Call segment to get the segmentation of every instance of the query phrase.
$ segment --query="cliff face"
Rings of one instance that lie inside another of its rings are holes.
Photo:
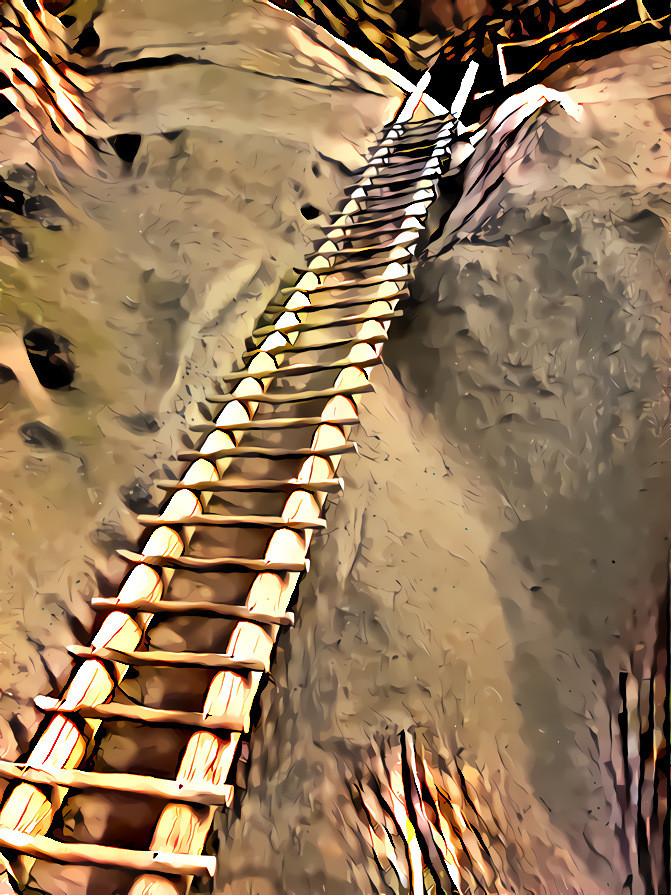
[[[403,882],[373,859],[367,822],[355,794],[375,777],[370,742],[390,752],[408,730],[438,779],[470,797],[469,817],[494,867],[490,892],[644,892],[657,871],[659,830],[636,853],[636,825],[652,804],[650,768],[636,766],[654,693],[654,639],[667,576],[669,478],[668,410],[669,52],[661,45],[604,59],[556,82],[585,107],[580,123],[552,107],[506,137],[486,139],[464,169],[462,196],[447,180],[406,316],[395,325],[362,420],[359,458],[345,462],[346,488],[300,593],[298,627],[282,638],[251,751],[246,793],[238,809],[220,817],[218,893],[256,895],[406,891]],[[31,215],[3,214],[3,227],[19,234],[27,248],[20,258],[12,232],[1,242],[4,361],[2,562],[3,658],[0,681],[4,757],[22,752],[39,719],[29,698],[64,681],[70,667],[63,645],[88,634],[90,595],[110,592],[125,568],[112,551],[131,544],[139,531],[132,514],[157,504],[152,478],[163,478],[212,376],[229,371],[259,313],[303,251],[372,136],[399,103],[390,84],[357,68],[335,46],[279,11],[255,4],[190,2],[152,4],[108,1],[96,24],[101,43],[92,99],[110,134],[140,136],[131,165],[109,154],[102,176],[85,174],[42,142],[32,149],[17,118],[5,119],[0,137],[1,175],[31,203]],[[71,390],[44,390],[31,374],[23,335],[44,329],[74,372]],[[173,55],[180,63],[141,69],[137,60]]]

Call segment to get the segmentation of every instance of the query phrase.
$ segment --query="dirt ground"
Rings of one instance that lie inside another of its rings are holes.
[[[620,722],[624,674],[630,757],[636,753],[642,690],[651,673],[657,617],[667,583],[670,490],[668,408],[671,53],[661,44],[606,58],[555,83],[584,107],[580,122],[553,105],[513,134],[501,153],[486,139],[466,167],[462,201],[448,184],[432,216],[432,233],[416,277],[406,317],[397,322],[363,410],[359,456],[343,463],[346,486],[299,595],[299,625],[280,640],[271,684],[262,695],[263,720],[253,739],[246,792],[238,809],[219,818],[217,894],[260,895],[404,891],[378,870],[351,800],[351,786],[367,767],[369,742],[393,743],[408,729],[440,775],[459,769],[478,795],[482,838],[494,858],[501,892],[551,893],[653,892],[636,850],[637,795],[627,790]],[[347,63],[332,43],[318,50],[307,26],[259,4],[191,2],[186,27],[183,4],[107,1],[98,25],[102,66],[179,53],[178,65],[97,73],[93,102],[112,132],[142,135],[131,169],[110,154],[103,178],[85,175],[43,146],[29,147],[18,123],[7,119],[0,134],[0,175],[28,196],[48,196],[55,204],[37,220],[6,218],[26,242],[25,259],[1,242],[1,331],[9,361],[2,391],[0,526],[1,727],[4,758],[19,755],[40,718],[29,700],[64,681],[71,666],[62,646],[88,634],[91,595],[111,592],[125,568],[112,551],[132,544],[139,530],[132,513],[157,505],[151,479],[164,477],[212,378],[230,369],[263,306],[302,257],[326,210],[399,100],[390,84]],[[43,391],[25,366],[21,336],[41,326],[67,341],[75,373],[70,391]],[[488,191],[476,173],[488,163]]]

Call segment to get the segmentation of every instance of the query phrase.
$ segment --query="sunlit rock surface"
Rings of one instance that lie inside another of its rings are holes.
[[[392,873],[379,870],[354,794],[370,763],[371,739],[384,749],[408,729],[437,775],[468,787],[472,820],[496,872],[489,892],[588,893],[646,891],[645,857],[636,855],[637,788],[624,771],[620,718],[624,674],[631,755],[638,749],[640,684],[651,675],[656,622],[668,575],[668,175],[670,163],[667,49],[655,46],[609,58],[556,84],[585,106],[579,123],[556,108],[544,110],[502,146],[485,139],[464,171],[465,196],[455,207],[458,177],[446,182],[406,318],[394,324],[385,368],[375,371],[376,393],[364,401],[359,456],[344,463],[347,491],[329,515],[329,532],[314,548],[312,569],[300,591],[298,626],[280,639],[272,681],[262,696],[263,720],[252,741],[246,792],[235,810],[219,818],[217,893],[262,895],[405,891]],[[205,3],[176,4],[108,2],[96,25],[102,43],[94,63],[127,69],[95,73],[92,101],[110,133],[142,136],[131,168],[110,153],[102,177],[83,173],[44,145],[30,148],[17,121],[7,120],[0,135],[1,175],[27,197],[49,197],[48,210],[25,218],[2,214],[25,242],[24,258],[5,237],[2,250],[3,468],[1,529],[3,745],[8,758],[22,750],[39,719],[29,699],[66,679],[70,665],[62,646],[88,633],[91,595],[112,590],[125,567],[112,554],[139,534],[133,515],[157,503],[151,480],[165,475],[213,375],[229,371],[262,308],[302,255],[326,212],[377,130],[399,104],[390,84],[351,65],[322,34],[323,48],[286,14],[257,5]],[[24,334],[47,329],[75,373],[71,389],[44,389],[26,364]],[[132,70],[137,59],[181,57],[170,65]],[[486,161],[488,192],[472,175]]]

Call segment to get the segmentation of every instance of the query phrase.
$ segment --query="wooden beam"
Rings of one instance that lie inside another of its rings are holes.
[[[307,262],[321,256],[358,257],[367,254],[378,254],[385,250],[416,242],[418,231],[407,231],[398,231],[396,239],[389,239],[382,243],[375,242],[362,246],[347,246],[343,244],[354,241],[346,236],[336,237],[324,241],[319,248],[306,257]],[[327,242],[334,245],[336,249],[323,249]],[[294,308],[294,313],[300,314],[304,308]],[[398,236],[405,236],[405,240],[399,240]],[[341,248],[337,247],[342,244]]]
[[[312,268],[300,271],[302,273],[312,272],[316,275],[321,276],[338,272],[349,273],[362,270],[368,270],[377,268],[394,263],[407,264],[414,260],[414,255],[406,252],[403,256],[392,258],[388,257],[378,260],[372,259],[368,259],[349,261],[346,266],[335,263],[331,266],[318,268]],[[300,313],[300,309],[297,309],[297,313]]]
[[[291,364],[284,367],[280,366],[267,371],[256,371],[252,374],[246,371],[234,372],[221,377],[222,382],[235,382],[250,378],[259,380],[274,378],[279,379],[306,375],[316,372],[343,369],[353,365],[353,361],[348,359],[326,363],[300,364]],[[344,300],[340,304],[324,305],[319,307],[312,306],[301,309],[301,314],[312,310],[327,309],[347,306],[351,304],[366,305],[370,304],[370,299],[351,302]],[[377,365],[383,361],[378,356],[365,362],[365,367]],[[208,397],[207,400],[215,400]],[[356,365],[361,366],[361,362]]]
[[[253,331],[252,338],[260,338],[276,332],[283,334],[293,332],[302,332],[328,328],[362,324],[370,321],[385,322],[403,315],[401,311],[388,311],[373,315],[352,315],[321,322],[305,322],[277,327],[270,325],[261,327]],[[383,263],[391,263],[400,259],[388,259]],[[295,313],[301,313],[303,309],[297,309]]]
[[[294,613],[270,614],[256,611],[244,606],[229,605],[206,601],[184,601],[162,600],[157,602],[145,599],[139,599],[121,602],[116,599],[98,597],[91,600],[91,608],[108,612],[120,611],[125,612],[147,612],[158,615],[164,614],[205,615],[212,615],[224,618],[238,619],[263,625],[272,624],[289,627],[294,624]]]
[[[251,401],[255,403],[275,405],[315,400],[337,396],[357,395],[373,391],[373,386],[368,383],[347,388],[335,387],[317,390],[305,390],[293,394],[283,395],[273,395],[253,396],[221,395],[205,396],[208,402],[222,405],[236,401]],[[368,365],[368,361],[364,362],[349,361],[348,366],[359,367]],[[253,377],[254,373],[249,375]]]
[[[265,349],[261,346],[244,353],[242,359],[247,360],[259,354],[265,354],[270,356],[281,355],[292,355],[314,351],[331,350],[342,347],[354,346],[363,344],[372,345],[384,343],[389,337],[381,334],[361,339],[353,338],[338,339],[306,345],[279,346],[275,348]],[[385,264],[397,263],[392,261],[386,261]]]
[[[153,724],[163,726],[181,726],[197,729],[218,731],[223,730],[244,732],[248,729],[249,719],[222,714],[205,716],[198,712],[152,708],[135,704],[126,704],[114,701],[93,705],[85,705],[81,704],[71,707],[57,698],[38,696],[32,699],[37,708],[44,713],[76,714],[81,717],[105,720],[125,720],[134,721],[144,724]]]
[[[275,480],[265,479],[250,479],[239,477],[231,476],[222,479],[188,483],[182,481],[162,480],[156,480],[152,484],[156,487],[166,491],[173,492],[180,490],[188,490],[195,493],[202,492],[210,492],[215,493],[231,491],[260,491],[279,492],[292,491],[300,489],[310,492],[318,492],[331,493],[343,490],[344,486],[342,478],[337,478],[321,481],[301,481],[295,478]]]
[[[211,805],[230,805],[233,794],[233,786],[225,784],[216,786],[200,782],[194,787],[188,781],[166,780],[152,776],[126,773],[81,771],[74,769],[33,767],[0,760],[0,777],[11,780],[34,783],[38,785],[55,786],[79,789],[101,789],[194,804]]]
[[[241,431],[260,430],[265,431],[312,427],[324,423],[328,423],[332,425],[343,426],[347,425],[352,426],[358,424],[358,418],[354,417],[331,419],[323,419],[320,415],[311,417],[293,417],[274,419],[257,417],[247,423],[233,423],[219,424],[215,422],[191,425],[190,430],[197,432],[226,431]]]
[[[200,571],[223,571],[229,568],[240,568],[252,571],[299,572],[307,570],[305,563],[283,563],[269,562],[263,559],[249,559],[237,557],[219,557],[209,558],[193,557],[153,556],[137,553],[123,549],[118,549],[117,554],[128,561],[134,563],[142,563],[154,567]]]
[[[301,314],[312,313],[324,310],[338,309],[347,307],[368,306],[375,301],[381,301],[398,303],[409,298],[409,293],[405,289],[388,296],[386,295],[375,299],[369,298],[360,298],[359,296],[352,298],[336,299],[332,302],[314,303],[301,309]],[[357,362],[355,363],[351,360],[346,360],[340,363],[343,367],[352,365],[361,366],[364,362]],[[379,355],[374,358],[365,361],[366,366],[372,365],[375,362],[380,363],[383,361]],[[277,369],[278,373],[282,368],[281,367]],[[292,367],[287,367],[286,369],[292,369]]]
[[[345,442],[342,446],[321,448],[301,448],[291,449],[246,445],[223,449],[211,452],[192,451],[180,452],[177,456],[177,460],[186,460],[205,459],[214,460],[229,457],[248,457],[278,459],[289,459],[314,456],[321,456],[325,457],[347,453],[356,453],[356,444],[352,442]]]
[[[411,274],[399,276],[393,276],[389,278],[372,277],[354,281],[348,281],[335,284],[320,284],[306,289],[302,289],[297,286],[289,287],[280,291],[285,294],[292,294],[297,291],[307,295],[322,292],[338,291],[356,289],[361,289],[381,285],[389,286],[393,283],[404,282],[408,282],[413,279]],[[382,218],[378,220],[389,222],[393,220],[403,220],[405,215],[386,218]],[[356,224],[343,224],[341,228],[354,229]],[[370,226],[375,221],[366,221],[366,225]]]
[[[141,525],[148,527],[154,527],[162,525],[171,526],[180,525],[230,527],[284,528],[301,531],[324,529],[327,525],[323,519],[306,521],[289,519],[285,519],[280,516],[246,515],[223,515],[211,513],[171,517],[165,515],[145,514],[138,514],[136,518]]]
[[[421,197],[412,202],[405,199],[401,202],[386,201],[378,197],[374,197],[370,202],[362,201],[357,209],[350,211],[343,210],[334,212],[332,218],[357,216],[356,217],[364,220],[368,215],[376,215],[382,212],[393,212],[404,209],[410,204],[414,205],[418,203],[429,203],[432,197]],[[319,272],[313,269],[310,271],[299,271],[305,273],[310,272],[317,273]],[[346,273],[348,269],[345,269],[341,272]]]
[[[214,857],[186,854],[135,850],[92,844],[61,842],[46,836],[38,835],[32,836],[15,830],[0,828],[0,846],[39,859],[69,864],[117,867],[127,870],[165,875],[213,877],[216,869],[216,861]]]
[[[135,667],[143,666],[168,667],[186,667],[268,672],[267,664],[255,658],[238,658],[231,654],[213,653],[179,652],[151,649],[131,651],[125,651],[100,647],[72,645],[66,647],[69,653],[79,658],[90,658],[116,662]]]

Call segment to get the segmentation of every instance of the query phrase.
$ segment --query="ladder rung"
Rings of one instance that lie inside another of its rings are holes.
[[[413,122],[403,123],[401,126],[392,124],[387,126],[383,131],[383,140],[390,140],[399,141],[411,139],[416,139],[417,135],[421,135],[425,139],[427,134],[435,134],[436,140],[446,138],[454,129],[454,124],[447,119],[439,118],[434,119],[427,119],[422,122]],[[439,136],[442,131],[443,137]]]
[[[423,134],[404,135],[387,135],[370,155],[368,161],[369,165],[392,159],[397,159],[403,150],[410,151],[415,149],[419,151],[429,149],[431,153],[443,152],[449,153],[452,148],[446,134],[441,134],[437,131]],[[365,164],[351,173],[358,174],[366,169]]]
[[[377,285],[408,282],[413,279],[411,275],[395,275],[392,277],[375,277],[337,283],[338,284],[322,284],[306,289],[302,289],[296,286],[288,288],[282,289],[281,292],[287,294],[292,294],[297,291],[307,295],[323,292],[337,291],[355,289],[361,289]]]
[[[360,241],[374,237],[390,237],[403,234],[414,234],[415,238],[424,228],[415,224],[406,227],[400,226],[396,223],[399,218],[389,221],[381,221],[377,226],[366,221],[365,226],[348,223],[335,223],[331,225],[329,230],[325,230],[325,238],[333,240],[347,240],[351,242]],[[343,235],[332,236],[334,230],[343,231]]]
[[[399,185],[398,181],[391,181],[385,178],[378,180],[376,177],[366,178],[372,182],[368,183],[360,182],[358,186],[353,186],[344,190],[344,194],[349,197],[358,190],[362,190],[363,194],[359,197],[363,200],[370,198],[371,194],[381,190],[389,190],[391,195],[387,198],[394,196],[403,196],[417,192],[423,189],[430,189],[435,188],[435,179],[430,176],[426,177],[421,176],[417,178],[410,178],[402,181],[403,185]],[[426,185],[420,187],[419,183],[425,183]]]
[[[286,520],[279,516],[249,515],[225,515],[209,513],[185,516],[169,517],[150,514],[138,514],[137,521],[142,525],[147,527],[168,526],[206,526],[229,527],[233,526],[271,528],[279,529],[283,528],[300,531],[324,529],[327,525],[324,520],[305,521],[297,520]]]
[[[361,212],[355,211],[346,213],[341,211],[333,214],[329,227],[350,230],[365,226],[369,228],[374,224],[385,225],[390,225],[398,221],[402,221],[408,216],[404,213],[392,213],[360,221],[355,221],[348,223],[338,222],[345,218],[351,218],[356,217]],[[418,217],[415,213],[412,217]]]
[[[429,205],[435,200],[431,197],[425,197],[414,200],[406,201],[401,203],[381,201],[374,199],[369,202],[364,202],[356,209],[349,212],[334,213],[334,219],[344,216],[363,220],[365,222],[379,221],[382,214],[382,219],[391,219],[389,215],[400,212],[403,217],[411,216],[418,217],[417,211],[410,215],[406,210],[411,206],[415,207],[419,205],[426,206],[419,215],[425,217]],[[313,268],[311,272],[317,272]]]
[[[237,395],[206,396],[207,401],[214,404],[223,405],[237,401],[249,401],[255,403],[274,405],[293,403],[342,396],[358,395],[374,391],[373,385],[368,384],[343,388],[335,387],[318,390],[305,390],[294,394],[264,395],[237,396]],[[349,366],[358,367],[370,365],[368,361],[360,363],[352,361]]]
[[[279,480],[237,478],[232,476],[222,479],[190,483],[167,480],[158,480],[152,483],[155,487],[172,492],[183,490],[188,490],[195,493],[204,492],[216,493],[230,491],[285,491],[302,490],[310,492],[317,492],[332,493],[343,489],[343,480],[339,478],[312,482],[303,482],[295,478]]]
[[[444,147],[439,147],[436,145],[437,141],[426,140],[422,141],[418,140],[408,145],[398,145],[393,147],[394,154],[403,155],[411,155],[420,150],[428,150],[430,155],[434,151]]]
[[[426,198],[413,201],[393,202],[385,202],[374,200],[371,202],[364,202],[355,209],[348,211],[342,210],[336,211],[331,215],[331,219],[335,220],[343,217],[356,218],[374,215],[372,216],[383,214],[388,218],[388,213],[403,212],[408,206],[430,201],[427,196]]]
[[[408,161],[402,166],[403,172],[410,176],[428,169],[432,173],[435,171],[437,177],[440,173],[442,163],[444,158],[435,156],[427,160]],[[388,168],[381,164],[379,173],[366,173],[365,168],[361,176],[352,186],[354,188],[361,184],[362,180],[378,178],[399,181],[399,173],[395,167]],[[368,170],[376,165],[372,164]]]
[[[438,181],[443,174],[440,169],[419,165],[416,171],[412,173],[412,178],[413,187],[402,192],[410,192],[414,189],[436,188]],[[369,190],[388,189],[396,191],[397,184],[409,182],[410,178],[401,178],[396,174],[391,175],[375,174],[365,179],[370,182],[358,184],[357,189]],[[349,192],[345,191],[346,196],[351,197],[356,190],[352,188]]]
[[[49,786],[57,786],[78,789],[99,789],[137,794],[142,796],[159,798],[165,800],[207,805],[229,805],[233,795],[233,786],[227,784],[216,786],[201,782],[192,785],[189,781],[168,780],[145,775],[110,772],[96,772],[73,769],[34,767],[0,760],[0,777],[7,779]]]
[[[417,120],[411,120],[403,122],[393,121],[385,125],[382,129],[385,134],[391,130],[395,130],[402,129],[404,132],[413,133],[426,128],[432,128],[439,129],[448,125],[454,126],[454,120],[448,112],[447,114],[430,116],[426,118]]]
[[[268,349],[264,349],[259,347],[243,353],[243,359],[248,360],[259,354],[265,354],[272,357],[279,355],[291,355],[313,351],[334,349],[347,346],[352,346],[365,344],[372,345],[387,341],[387,335],[381,334],[362,339],[356,337],[352,337],[321,342],[308,345],[283,345]]]
[[[99,720],[126,720],[162,726],[170,726],[174,725],[203,730],[227,730],[241,732],[246,732],[248,728],[248,719],[227,715],[213,715],[205,716],[199,712],[151,708],[142,705],[121,703],[114,701],[93,706],[87,705],[78,705],[70,707],[55,698],[39,696],[33,700],[38,709],[44,713],[77,714],[81,717]]]
[[[361,228],[387,224],[405,220],[409,217],[424,219],[426,217],[428,205],[421,212],[415,211],[410,215],[407,212],[407,206],[403,206],[398,213],[396,209],[390,209],[389,213],[380,215],[380,211],[384,209],[378,209],[352,212],[340,216],[351,219],[351,223],[345,223],[339,222],[340,218],[336,219],[332,222],[332,226],[336,226],[342,229],[347,228],[356,229],[357,227]],[[418,203],[411,203],[414,205],[420,204]]]
[[[329,240],[336,246],[336,250],[330,249],[323,250],[323,243],[305,258],[308,262],[322,256],[352,257],[356,259],[368,254],[374,256],[382,252],[416,242],[418,235],[418,231],[399,231],[399,235],[406,232],[406,239],[402,241],[396,241],[392,240],[384,243],[375,243],[364,246],[354,247],[345,246],[344,244],[352,241],[351,237],[344,236]],[[342,242],[343,248],[337,248]],[[291,313],[292,309],[284,307]]]
[[[342,446],[321,448],[301,448],[291,449],[246,445],[226,449],[216,450],[211,452],[191,451],[183,452],[177,455],[177,460],[190,461],[200,459],[214,460],[229,457],[246,457],[280,459],[289,459],[314,456],[325,457],[350,453],[358,451],[355,443],[347,441]]]
[[[403,156],[396,152],[395,147],[384,147],[389,150],[383,155],[371,159],[364,165],[352,172],[359,180],[372,170],[401,172],[415,168],[419,162],[426,164],[439,158],[434,152],[430,152],[422,156],[408,158],[405,153]]]
[[[353,425],[358,423],[358,417],[330,419],[325,419],[320,416],[313,417],[269,419],[257,418],[251,420],[246,423],[233,423],[219,424],[215,422],[191,425],[191,429],[196,432],[230,431],[269,430],[298,428],[318,426],[325,423],[338,426]]]
[[[207,616],[212,615],[223,618],[238,619],[264,625],[273,624],[285,627],[291,627],[294,623],[294,613],[286,613],[277,615],[258,612],[245,606],[228,605],[206,601],[154,601],[143,599],[121,602],[112,598],[97,597],[91,600],[91,607],[97,610],[107,612],[121,611],[126,612],[145,612],[157,615],[200,614]]]
[[[238,557],[216,557],[212,558],[196,557],[171,557],[140,554],[124,549],[118,549],[117,554],[129,562],[157,567],[198,571],[222,571],[228,568],[240,568],[251,571],[300,572],[306,570],[306,562],[289,563],[271,562],[264,559],[250,559]]]
[[[385,139],[399,139],[414,138],[415,135],[425,130],[438,133],[447,131],[448,125],[451,130],[455,127],[450,120],[445,118],[437,117],[430,124],[428,119],[418,122],[412,121],[407,123],[410,127],[406,126],[406,123],[399,123],[386,125],[384,129]]]
[[[364,298],[336,299],[336,301],[317,304],[310,304],[298,310],[302,314],[316,312],[318,311],[338,309],[347,307],[368,306],[374,301],[397,302],[403,301],[409,299],[409,294],[406,290],[402,290],[395,293],[378,298]],[[267,309],[269,313],[281,306],[271,306]],[[347,361],[345,365],[351,365],[352,361]],[[366,361],[366,365],[374,361]],[[282,368],[277,368],[278,372]],[[254,378],[258,374],[254,374]]]
[[[369,322],[385,322],[402,315],[403,311],[389,311],[373,315],[357,315],[344,317],[321,322],[304,322],[278,327],[271,325],[258,328],[252,334],[252,338],[261,338],[276,332],[282,334],[294,332],[301,332],[336,327],[356,325]],[[296,309],[295,313],[301,313],[303,309]]]
[[[364,362],[355,362],[349,359],[320,364],[293,364],[266,371],[256,371],[252,374],[248,371],[242,371],[226,374],[219,379],[224,382],[237,382],[250,378],[257,380],[272,378],[287,378],[332,370],[344,369],[349,367],[368,368],[379,364],[383,361],[380,356],[376,356]],[[213,402],[217,400],[214,396],[205,399]],[[324,308],[336,307],[339,305],[325,305]],[[370,304],[368,300],[358,304]]]
[[[399,234],[407,232],[412,232],[419,233],[416,227],[410,228],[405,228],[398,226],[396,222],[405,220],[406,215],[397,215],[392,217],[387,217],[381,218],[376,221],[367,220],[367,221],[344,223],[331,223],[331,229],[342,230],[349,235],[350,240],[366,238],[376,235],[388,233],[389,234]],[[353,235],[350,231],[354,231],[357,235]],[[417,218],[417,214],[411,217]],[[358,232],[363,230],[363,234]]]
[[[344,209],[339,212],[337,211],[332,214],[332,218],[337,218],[345,215],[349,217],[358,217],[382,212],[395,211],[406,208],[411,205],[416,205],[420,203],[430,203],[431,197],[424,197],[409,201],[404,199],[402,202],[388,201],[382,199],[376,198],[369,202],[361,202],[358,207],[350,212],[345,212]]]
[[[178,652],[159,650],[125,651],[102,647],[72,645],[67,648],[69,653],[81,659],[97,659],[116,662],[134,667],[145,666],[188,667],[268,672],[267,664],[255,658],[237,658],[229,654],[214,653]]]
[[[350,261],[342,265],[336,262],[332,266],[306,269],[294,268],[298,273],[302,274],[310,272],[318,276],[340,272],[344,274],[387,266],[393,263],[399,263],[403,264],[408,263],[414,260],[414,255],[406,251],[404,254],[398,257],[390,258],[389,257],[378,260],[373,259],[366,259]]]
[[[441,173],[440,163],[437,159],[435,163],[431,163],[419,162],[415,165],[409,166],[408,176],[401,177],[394,171],[390,172],[372,173],[344,189],[345,195],[349,195],[359,189],[367,189],[372,185],[379,183],[386,183],[395,184],[408,182],[415,173],[420,174],[412,182],[414,183],[424,179],[433,183],[438,179]],[[367,180],[371,182],[370,184],[364,184],[361,180]]]
[[[417,219],[423,217],[416,212],[409,216],[405,213],[406,205],[399,211],[392,210],[386,215],[373,216],[377,213],[369,211],[363,213],[357,212],[342,213],[335,215],[333,220],[329,225],[331,229],[341,229],[347,231],[353,231],[364,230],[366,237],[372,233],[390,231],[400,233],[406,231],[400,226],[395,226],[398,222],[402,222],[409,217]],[[342,220],[346,218],[356,219],[360,213],[363,220],[351,220],[347,222]],[[415,205],[417,203],[407,203]]]
[[[430,152],[424,156],[420,156],[416,159],[409,160],[396,154],[395,147],[388,147],[390,151],[384,155],[376,158],[372,158],[368,163],[360,167],[351,173],[359,177],[369,171],[373,168],[380,169],[400,171],[413,165],[416,161],[421,160],[428,163],[432,158],[438,158],[435,154]],[[449,151],[444,154],[449,154]]]
[[[134,850],[94,844],[64,843],[42,835],[32,835],[0,827],[0,846],[37,859],[69,864],[119,867],[123,869],[164,875],[214,877],[216,869],[216,858],[207,856],[175,853]]]

